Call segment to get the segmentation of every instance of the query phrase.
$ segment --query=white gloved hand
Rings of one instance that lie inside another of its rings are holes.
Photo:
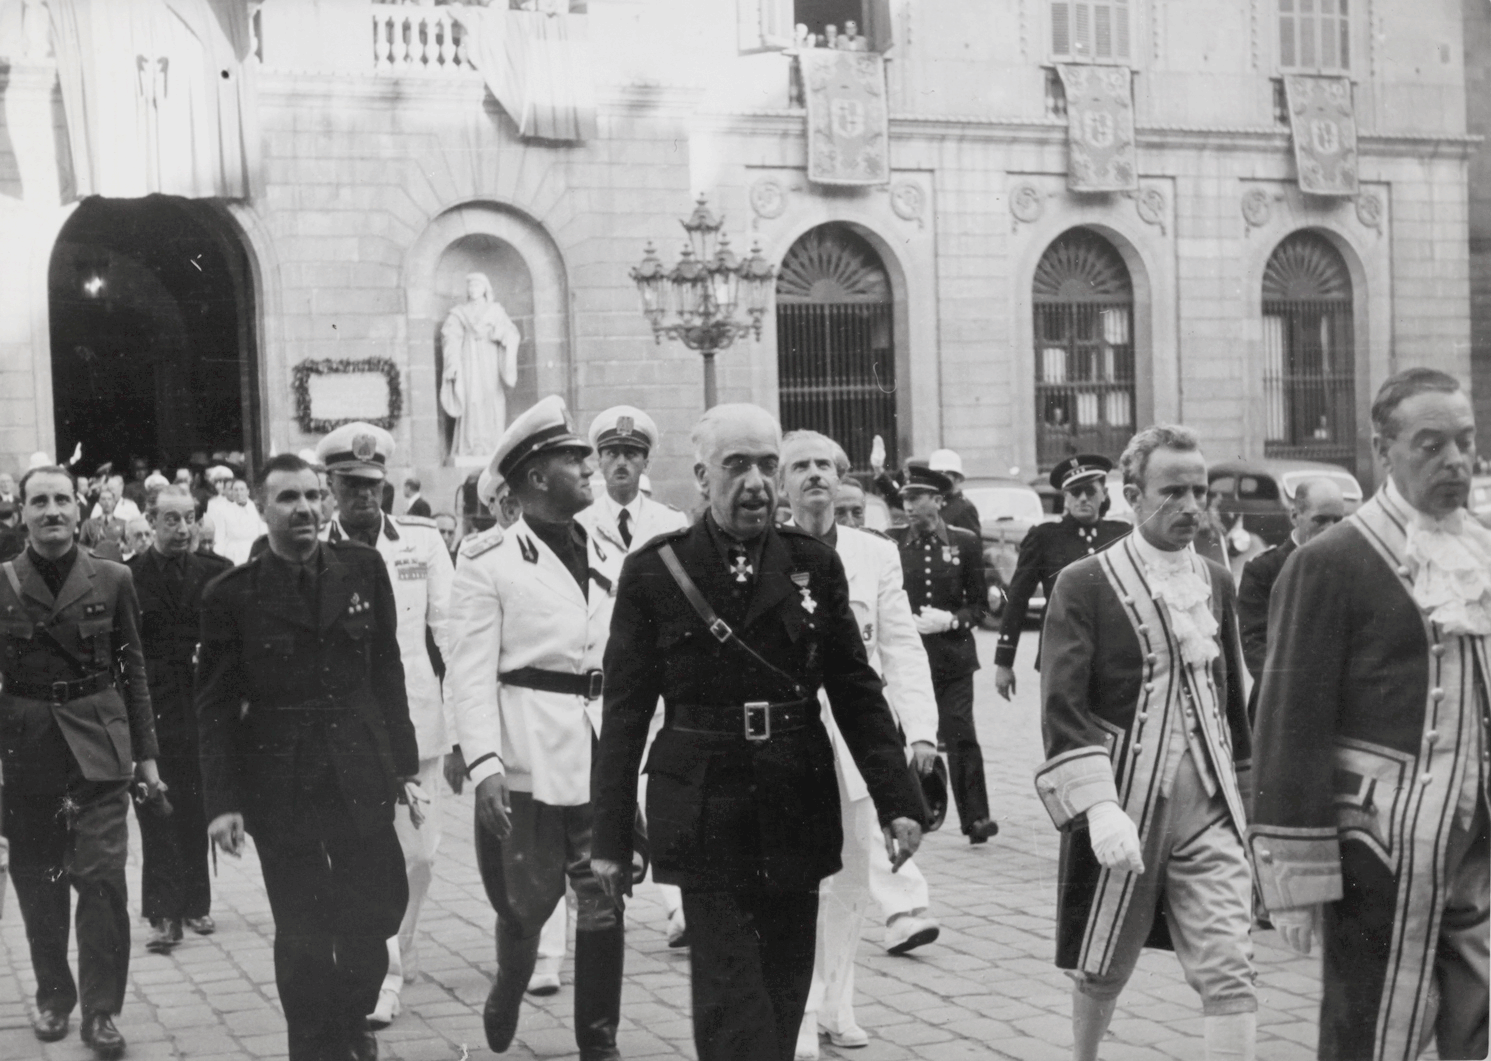
[[[1144,869],[1137,825],[1115,801],[1104,801],[1088,809],[1087,815],[1091,845],[1095,855],[1104,867],[1133,873],[1142,873]]]
[[[870,460],[872,472],[878,475],[883,471],[887,454],[882,436],[876,434],[873,439]]]
[[[1320,935],[1321,908],[1318,904],[1269,912],[1270,920],[1281,937],[1291,949],[1302,955],[1308,956],[1311,952],[1313,940]]]
[[[914,617],[918,632],[924,635],[938,634],[951,629],[957,619],[951,612],[941,609],[927,607]]]

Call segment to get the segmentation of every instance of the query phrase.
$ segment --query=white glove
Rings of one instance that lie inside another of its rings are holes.
[[[883,470],[887,454],[882,436],[876,434],[873,439],[870,460],[871,470],[877,475]]]
[[[1269,912],[1271,922],[1287,945],[1299,954],[1308,956],[1311,952],[1313,940],[1320,935],[1321,908],[1318,904]]]
[[[417,780],[409,780],[404,783],[403,798],[400,802],[405,802],[408,806],[412,824],[416,829],[420,828],[425,820],[425,806],[431,802],[431,798],[423,789]]]
[[[1095,855],[1104,867],[1134,873],[1142,873],[1144,869],[1137,825],[1117,803],[1109,800],[1097,804],[1087,810],[1090,840]]]
[[[957,618],[950,612],[940,609],[927,607],[913,617],[919,634],[926,635],[938,634],[951,629]]]

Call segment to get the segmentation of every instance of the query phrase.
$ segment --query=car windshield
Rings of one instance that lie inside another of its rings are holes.
[[[965,488],[963,494],[975,506],[982,522],[1009,520],[1038,523],[1044,519],[1044,510],[1038,494],[1031,488],[1020,486],[986,486]]]
[[[1360,502],[1363,497],[1361,487],[1354,477],[1343,471],[1319,471],[1310,470],[1285,472],[1280,478],[1286,496],[1292,499],[1299,484],[1304,481],[1317,478],[1327,478],[1333,481],[1340,487],[1343,497],[1350,502]]]

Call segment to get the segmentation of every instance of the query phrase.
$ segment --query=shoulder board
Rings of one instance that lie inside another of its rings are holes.
[[[401,526],[416,526],[434,528],[437,526],[434,518],[408,515],[391,516],[393,522]]]
[[[460,555],[467,558],[476,558],[496,547],[504,540],[505,532],[500,526],[495,526],[473,535],[469,535],[461,541],[459,549]]]
[[[946,525],[950,535],[950,539],[955,539],[961,536],[967,538],[978,540],[981,536],[965,528],[951,525]]]
[[[654,536],[634,550],[631,555],[657,548],[664,544],[685,536],[693,528],[689,527],[684,527],[660,533]]]
[[[894,542],[895,540],[888,534],[882,531],[873,528],[865,527],[855,528],[866,534],[888,541]]]

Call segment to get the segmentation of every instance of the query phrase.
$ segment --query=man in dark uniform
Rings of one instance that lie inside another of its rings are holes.
[[[982,524],[977,508],[961,490],[965,478],[960,454],[950,449],[937,449],[928,457],[927,466],[933,470],[942,473],[950,483],[949,490],[944,496],[941,514],[943,521],[950,526],[962,528],[982,537]]]
[[[405,788],[418,772],[418,750],[408,712],[394,598],[385,563],[377,551],[352,540],[318,542],[320,485],[316,472],[299,456],[284,453],[267,461],[261,483],[270,548],[214,580],[203,596],[197,703],[209,835],[229,854],[240,853],[245,829],[254,836],[275,924],[275,970],[287,1023],[290,1061],[322,1061],[377,1058],[377,1045],[365,1017],[373,1010],[389,963],[385,940],[399,929],[408,895],[403,856],[394,827],[394,804],[408,799]]]
[[[1128,522],[1101,518],[1108,506],[1106,475],[1114,466],[1108,458],[1093,454],[1079,454],[1059,463],[1048,476],[1051,485],[1064,493],[1064,513],[1060,522],[1039,524],[1031,528],[1021,543],[1016,569],[1006,590],[1006,601],[995,655],[996,691],[1008,701],[1017,692],[1013,666],[1029,602],[1038,584],[1049,601],[1058,573],[1072,562],[1095,554],[1131,532]]]
[[[223,557],[195,555],[191,549],[196,517],[196,500],[181,486],[163,488],[148,505],[147,516],[154,531],[154,545],[129,560],[142,615],[141,632],[160,752],[158,767],[169,793],[170,815],[163,815],[158,804],[137,805],[142,851],[142,914],[154,927],[146,949],[166,953],[182,939],[184,923],[203,936],[213,931],[207,833],[193,696],[193,661],[198,641],[202,592],[209,581],[233,565]]]
[[[932,671],[939,716],[939,738],[947,750],[951,783],[963,833],[976,845],[998,832],[998,825],[990,820],[983,759],[973,717],[973,672],[979,668],[974,633],[987,608],[987,593],[980,537],[964,529],[946,525],[940,511],[951,484],[944,474],[911,464],[901,494],[910,523],[889,532],[898,544],[906,589]]]
[[[138,608],[130,572],[122,565],[94,557],[76,547],[77,497],[72,475],[57,465],[29,470],[20,485],[29,544],[21,555],[3,565],[0,592],[0,762],[5,778],[3,828],[10,845],[10,871],[25,924],[37,986],[34,1032],[39,1040],[53,1042],[67,1035],[70,1012],[82,998],[82,1038],[102,1059],[120,1056],[126,1046],[112,1019],[123,1006],[130,942],[125,871],[129,782],[136,764],[150,797],[159,790],[156,739],[138,628]],[[77,889],[78,983],[74,981],[68,963],[70,887]]]
[[[614,899],[629,888],[638,768],[659,696],[665,700],[665,723],[648,757],[648,823],[655,878],[681,887],[690,936],[694,1035],[700,1061],[788,1061],[792,1056],[812,976],[819,881],[840,869],[843,837],[833,750],[821,720],[816,691],[824,686],[836,721],[871,792],[892,860],[898,867],[920,844],[920,800],[877,675],[869,666],[849,601],[844,568],[833,548],[794,527],[772,527],[781,432],[773,417],[753,405],[723,405],[710,410],[695,428],[696,478],[709,499],[708,513],[693,526],[659,536],[628,556],[622,571],[606,654],[604,720],[593,777],[596,813],[591,871]]]
[[[1344,519],[1346,515],[1346,503],[1339,485],[1328,477],[1323,477],[1298,483],[1291,504],[1292,531],[1289,538],[1279,545],[1268,548],[1248,561],[1243,567],[1238,586],[1237,609],[1244,661],[1254,681],[1249,701],[1249,719],[1254,717],[1261,685],[1269,632],[1269,606],[1272,590],[1286,561],[1296,549]]]

